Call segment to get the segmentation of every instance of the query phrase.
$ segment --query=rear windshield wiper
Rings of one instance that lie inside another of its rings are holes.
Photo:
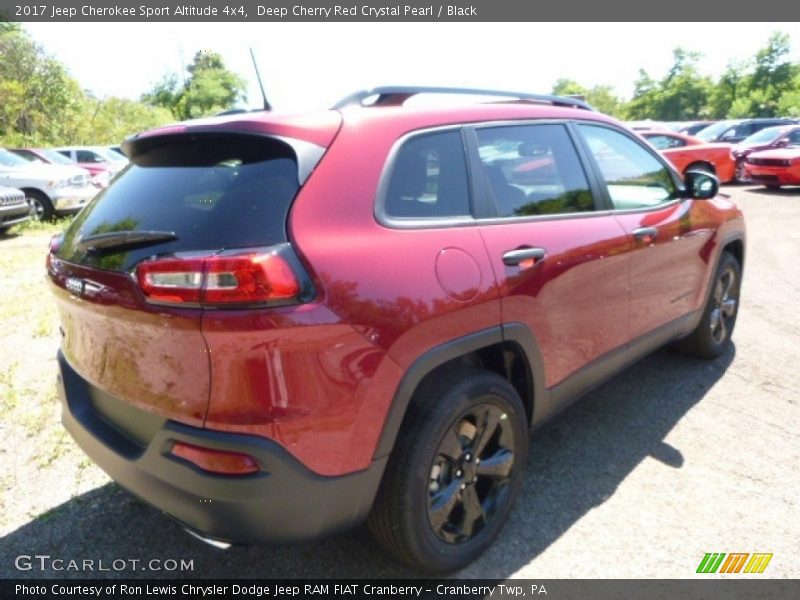
[[[122,231],[118,232],[110,232],[91,235],[82,237],[77,241],[76,245],[79,249],[88,250],[100,250],[139,247],[158,244],[164,242],[177,240],[178,236],[174,232],[158,231]]]

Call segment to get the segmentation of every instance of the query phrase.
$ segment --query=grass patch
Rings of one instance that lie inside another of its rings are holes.
[[[49,432],[47,439],[40,443],[42,450],[33,456],[33,460],[39,469],[48,467],[58,459],[68,454],[74,448],[71,439],[63,428],[59,428]]]
[[[15,381],[19,367],[19,362],[15,361],[3,372],[0,372],[0,416],[2,416],[4,421],[8,421],[11,412],[17,407],[19,399],[19,393],[15,385]]]
[[[75,217],[73,216],[67,216],[54,219],[50,221],[43,221],[29,220],[12,228],[10,232],[19,234],[32,233],[50,233],[54,234],[62,232],[71,224]]]

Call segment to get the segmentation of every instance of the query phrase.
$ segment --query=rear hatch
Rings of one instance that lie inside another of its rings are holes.
[[[72,368],[89,384],[90,394],[131,405],[192,425],[202,426],[208,409],[210,380],[208,348],[201,332],[201,316],[217,302],[234,303],[228,307],[247,309],[254,289],[262,294],[259,306],[268,305],[274,297],[263,295],[266,284],[259,286],[258,271],[254,286],[244,289],[238,267],[242,255],[249,259],[253,254],[266,265],[285,267],[292,259],[286,256],[286,221],[289,207],[303,180],[323,154],[323,148],[309,142],[274,136],[209,130],[199,132],[182,129],[133,141],[128,147],[132,164],[79,215],[62,237],[52,240],[47,270],[55,291],[62,325],[62,352]],[[278,300],[304,291],[292,288],[281,297],[280,282],[270,288]]]

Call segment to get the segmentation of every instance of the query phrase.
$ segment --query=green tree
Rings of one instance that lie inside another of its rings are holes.
[[[201,51],[196,54],[192,63],[187,68],[190,77],[181,85],[177,76],[173,74],[167,75],[148,92],[142,96],[142,100],[149,104],[166,108],[178,119],[186,119],[197,118],[232,108],[239,102],[246,99],[246,83],[243,78],[228,70],[219,54]]]
[[[564,78],[560,78],[554,85],[551,93],[564,96],[579,96],[583,98],[598,111],[620,118],[625,117],[625,102],[613,93],[612,87],[607,85],[597,85],[591,88],[587,88],[572,80]]]
[[[800,65],[789,60],[790,46],[789,35],[775,31],[770,37],[765,47],[758,50],[753,62],[752,71],[745,77],[746,95],[738,98],[731,108],[730,116],[770,117],[783,115],[786,109],[794,105],[794,100],[782,101],[783,94],[793,96],[797,91],[797,77],[800,73]]]
[[[709,77],[699,75],[697,64],[701,56],[699,53],[688,51],[677,47],[673,52],[673,63],[665,76],[658,82],[654,81],[646,71],[641,70],[635,85],[634,95],[628,110],[630,117],[636,119],[651,119],[671,121],[696,119],[708,116],[708,105],[714,86]]]
[[[7,144],[26,142],[36,144],[56,143],[62,139],[69,124],[80,110],[83,93],[78,84],[67,72],[61,63],[44,53],[41,47],[34,43],[20,27],[4,24],[0,31],[0,54],[3,58],[0,62],[0,138]]]
[[[0,145],[15,146],[40,146],[70,144],[87,144],[118,143],[130,134],[174,120],[169,111],[134,101],[115,98],[96,99],[88,95],[60,62],[45,53],[18,24],[0,22],[0,138]]]
[[[73,144],[118,144],[129,136],[143,130],[166,124],[174,120],[172,114],[164,108],[151,106],[132,100],[113,97],[104,99],[86,98],[79,122],[75,124],[72,133]]]

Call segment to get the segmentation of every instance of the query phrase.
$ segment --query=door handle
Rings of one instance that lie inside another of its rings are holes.
[[[649,243],[653,242],[657,236],[658,232],[658,229],[654,227],[642,227],[634,230],[632,233],[635,239]]]
[[[525,261],[529,260],[533,263],[523,266],[532,266],[538,261],[544,258],[546,254],[546,250],[542,248],[521,248],[514,250],[508,251],[504,253],[502,258],[505,265],[512,266],[520,265]]]

